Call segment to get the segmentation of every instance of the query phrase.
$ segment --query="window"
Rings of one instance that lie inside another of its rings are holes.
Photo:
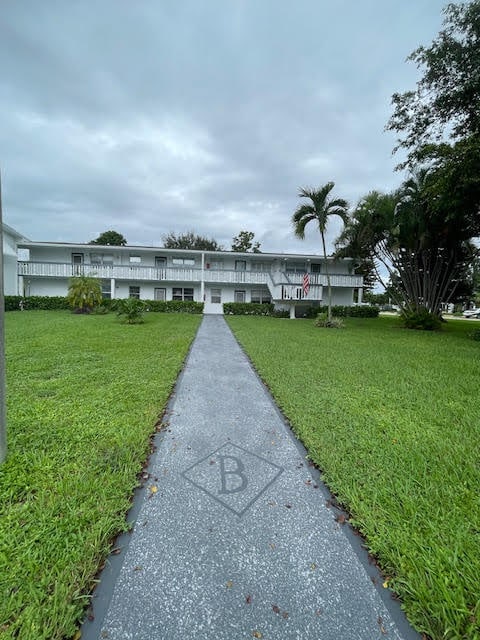
[[[234,295],[234,302],[239,303],[245,303],[246,298],[246,294],[245,290],[235,290]]]
[[[311,273],[321,273],[321,267],[322,267],[321,263],[312,263],[311,266]]]
[[[194,259],[182,258],[173,258],[172,261],[173,264],[176,265],[195,266],[195,261]]]
[[[167,261],[166,257],[156,256],[155,257],[155,267],[160,268],[165,268],[166,266]]]
[[[207,269],[216,270],[223,270],[224,266],[223,260],[208,260],[208,258],[205,262],[205,266]]]
[[[102,298],[105,299],[111,299],[111,284],[110,280],[102,280],[101,282]]]
[[[251,271],[258,272],[270,272],[271,270],[271,265],[270,263],[254,261],[251,264]]]
[[[141,257],[138,255],[134,255],[130,254],[129,259],[130,264],[137,264],[141,263]]]
[[[91,265],[96,265],[100,266],[102,265],[109,266],[113,266],[114,258],[112,254],[92,253],[90,255],[90,261]]]
[[[211,303],[221,303],[221,289],[211,289]]]
[[[83,253],[72,253],[72,274],[76,276],[81,275],[83,275],[83,267],[84,257]]]
[[[266,291],[258,290],[252,290],[251,295],[251,302],[254,303],[271,303],[271,298],[270,294]]]
[[[306,266],[305,262],[287,262],[286,265],[286,272],[289,273],[298,274],[302,274],[306,273]]]
[[[238,271],[246,271],[246,261],[244,260],[235,260],[235,270]]]
[[[186,288],[174,287],[172,290],[172,300],[187,300],[194,301],[194,288]]]
[[[135,298],[140,299],[140,287],[138,286],[129,286],[129,298]]]
[[[166,299],[166,289],[164,288],[154,288],[154,300],[165,301]]]

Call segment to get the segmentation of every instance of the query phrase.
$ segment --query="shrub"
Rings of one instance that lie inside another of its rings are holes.
[[[71,278],[69,285],[68,293],[67,297],[69,304],[75,313],[89,313],[97,306],[101,304],[102,298],[101,284],[98,279],[91,277],[82,275]]]
[[[336,328],[338,329],[345,328],[345,323],[343,319],[333,315],[329,321],[327,312],[322,312],[318,314],[314,324],[318,327],[329,328]]]
[[[141,300],[137,298],[127,298],[125,299],[117,299],[112,307],[117,311],[117,315],[120,317],[124,316],[124,321],[128,324],[140,324],[144,322],[143,314],[144,314],[146,307],[145,303]]]
[[[245,315],[268,316],[274,315],[274,305],[266,303],[223,303],[224,315]]]
[[[430,312],[426,308],[413,311],[404,310],[401,315],[402,322],[405,328],[417,330],[436,331],[441,329],[441,320],[437,315]]]

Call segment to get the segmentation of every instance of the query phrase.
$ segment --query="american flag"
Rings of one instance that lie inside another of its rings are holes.
[[[310,288],[310,281],[309,274],[305,273],[303,277],[302,287],[304,296],[305,297],[307,296]]]

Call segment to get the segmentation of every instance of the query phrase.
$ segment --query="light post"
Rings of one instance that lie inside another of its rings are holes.
[[[0,464],[5,460],[7,451],[6,428],[6,409],[5,396],[6,392],[5,377],[5,359],[4,304],[4,280],[3,257],[3,228],[1,188],[1,174],[0,176]]]

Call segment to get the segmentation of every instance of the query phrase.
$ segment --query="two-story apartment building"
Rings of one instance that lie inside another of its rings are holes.
[[[327,302],[327,284],[324,259],[316,255],[264,253],[247,253],[168,249],[152,246],[104,246],[85,244],[38,242],[19,240],[17,248],[22,249],[23,259],[18,261],[18,293],[27,297],[31,295],[66,295],[70,277],[83,274],[100,279],[104,298],[135,297],[148,300],[193,300],[205,303],[205,313],[222,313],[224,302],[273,302],[277,308],[297,308],[297,313],[303,307]],[[333,303],[351,305],[356,300],[361,301],[363,278],[353,274],[354,262],[350,259],[335,260],[328,257]]]

